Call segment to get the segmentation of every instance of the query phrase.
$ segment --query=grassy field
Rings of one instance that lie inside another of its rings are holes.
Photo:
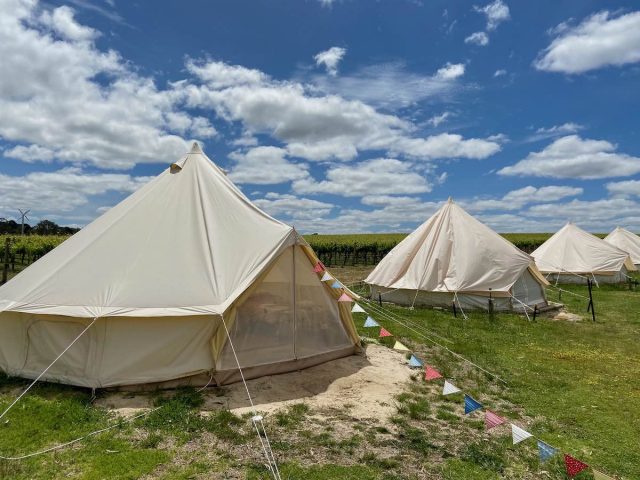
[[[482,313],[470,314],[468,319],[455,318],[447,311],[387,307],[411,329],[374,314],[377,320],[455,383],[491,409],[524,426],[535,435],[619,479],[640,478],[639,416],[636,409],[640,402],[640,293],[621,286],[604,286],[594,292],[598,323],[588,321],[585,299],[564,294],[562,299],[572,312],[585,316],[585,321],[569,322],[541,318],[535,323],[515,315],[501,314],[492,320]],[[481,413],[463,416],[461,397],[441,397],[441,383],[426,383],[417,375],[397,401],[397,412],[390,424],[361,421],[349,414],[349,409],[313,410],[301,403],[265,420],[285,479],[321,479],[565,479],[560,458],[540,466],[532,440],[512,447],[508,428],[501,427],[485,433]],[[0,461],[0,478],[25,479],[75,478],[80,479],[269,479],[261,460],[258,444],[247,417],[238,417],[224,410],[200,414],[205,394],[187,390],[148,394],[160,409],[145,417],[88,439],[68,449],[16,462]],[[111,413],[93,404],[90,391],[49,384],[39,384],[0,423],[0,455],[18,455],[51,446],[119,422]],[[424,336],[425,329],[453,341],[445,345],[508,381],[505,386],[436,346]],[[23,380],[0,377],[0,409],[6,406],[27,383]],[[367,270],[336,269],[333,273],[344,281],[362,278]],[[369,336],[373,333],[361,327],[364,317],[355,316],[362,335]],[[587,288],[574,286],[566,288],[583,296]],[[211,389],[206,396],[222,395],[219,389]],[[587,472],[575,478],[591,479]],[[557,299],[557,293],[549,291],[550,298]]]

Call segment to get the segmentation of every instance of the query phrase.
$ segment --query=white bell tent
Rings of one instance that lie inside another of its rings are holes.
[[[640,268],[640,236],[637,235],[621,227],[618,227],[604,238],[605,241],[618,248],[626,252],[630,255],[632,261],[637,268]]]
[[[256,208],[195,143],[191,151],[171,167],[43,257],[0,288],[0,369],[11,375],[35,379],[83,330],[88,329],[47,372],[42,379],[95,388],[171,381],[175,384],[201,384],[212,376],[218,385],[240,380],[232,345],[246,378],[296,370],[352,354],[359,350],[359,339],[352,320],[349,304],[336,301],[343,292],[324,283],[313,270],[318,258],[296,231]]]

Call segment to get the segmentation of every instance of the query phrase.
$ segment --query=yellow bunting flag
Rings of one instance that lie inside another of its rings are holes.
[[[409,351],[409,350],[405,345],[398,341],[396,341],[393,347],[393,349],[403,351]]]

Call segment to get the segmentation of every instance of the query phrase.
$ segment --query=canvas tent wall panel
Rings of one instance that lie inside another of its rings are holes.
[[[516,299],[525,304],[531,306],[537,305],[541,307],[546,305],[547,303],[543,286],[532,274],[530,270],[526,270],[513,285],[512,290],[512,294]],[[516,306],[517,302],[515,302],[514,307]]]
[[[627,282],[629,273],[626,267],[622,267],[620,271],[607,274],[597,274],[585,273],[577,275],[570,273],[551,273],[547,274],[548,280],[553,284],[557,283],[576,284],[580,284],[587,285],[587,279],[595,280],[598,285],[603,284],[615,284]]]
[[[343,326],[338,304],[328,286],[320,281],[303,249],[298,246],[284,252],[265,277],[245,296],[241,298],[235,308],[235,317],[230,323],[230,335],[242,368],[278,363],[288,362],[350,348],[352,354],[354,343]],[[226,342],[217,363],[217,370],[223,371],[237,368],[230,343]],[[294,292],[293,278],[297,287]]]

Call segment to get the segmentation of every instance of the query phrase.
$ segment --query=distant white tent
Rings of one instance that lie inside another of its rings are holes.
[[[640,268],[640,236],[637,235],[621,227],[618,227],[610,233],[604,240],[614,246],[626,252],[630,255],[632,261],[637,268]]]
[[[194,143],[190,152],[168,169],[0,288],[0,369],[12,375],[35,379],[95,318],[95,323],[50,369],[43,379],[90,387],[96,387],[174,381],[178,383],[206,382],[212,374],[218,385],[239,380],[232,344],[246,378],[291,371],[355,353],[359,340],[347,302],[337,302],[343,290],[330,288],[313,270],[318,258],[293,228],[274,219],[251,203]]]
[[[450,199],[439,211],[401,242],[385,257],[365,280],[371,287],[373,297],[377,299],[379,293],[384,300],[404,305],[451,306],[453,302],[460,307],[487,309],[489,296],[493,297],[495,310],[515,310],[520,311],[537,306],[542,309],[547,306],[544,291],[545,280],[535,266],[532,258],[495,232],[470,215]]]
[[[615,283],[624,282],[627,278],[627,272],[635,269],[628,253],[581,229],[572,223],[568,223],[553,235],[532,253],[539,270],[549,279],[561,283],[587,283],[587,279],[590,278],[598,283]]]

